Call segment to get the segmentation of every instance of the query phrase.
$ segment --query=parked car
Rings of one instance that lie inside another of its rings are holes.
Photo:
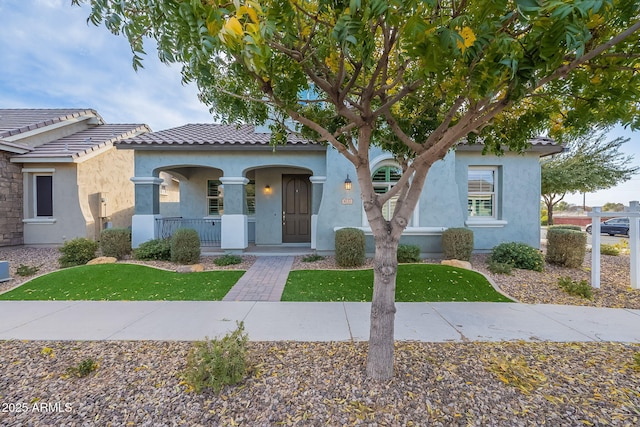
[[[619,218],[613,218],[605,221],[600,224],[601,230],[601,234],[607,234],[613,236],[617,234],[629,236],[629,232],[630,222],[628,217],[621,217]],[[592,230],[592,225],[588,225],[585,230],[587,233],[591,234]]]

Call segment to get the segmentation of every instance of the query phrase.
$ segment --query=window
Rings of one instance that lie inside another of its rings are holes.
[[[468,213],[469,217],[488,218],[497,218],[496,190],[497,186],[497,172],[496,168],[469,167],[468,174]]]
[[[218,180],[207,180],[207,192],[208,214],[214,216],[223,215],[224,211],[224,205],[223,201],[224,193],[224,189],[222,183]]]
[[[36,217],[53,217],[53,175],[35,175],[35,209],[34,209]]]
[[[392,165],[387,165],[378,168],[374,172],[372,178],[375,192],[379,194],[385,194],[398,182],[402,174],[402,171],[400,167]],[[398,196],[395,196],[388,200],[383,207],[383,215],[386,220],[391,219],[395,208]]]
[[[255,184],[255,180],[251,180],[245,185],[246,209],[247,215],[251,216],[255,216],[256,209]]]

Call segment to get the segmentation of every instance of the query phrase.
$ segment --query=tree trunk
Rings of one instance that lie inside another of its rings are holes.
[[[394,365],[394,322],[396,309],[395,304],[395,296],[397,269],[397,255],[398,239],[389,234],[380,241],[376,241],[376,246],[374,262],[374,282],[372,303],[370,319],[371,323],[367,364],[367,376],[377,380],[385,380],[393,377]]]
[[[552,226],[553,224],[553,211],[554,203],[547,203],[547,208],[548,222],[548,226]]]

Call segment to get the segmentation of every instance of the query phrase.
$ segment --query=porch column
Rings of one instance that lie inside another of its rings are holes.
[[[317,228],[317,224],[318,214],[320,207],[322,199],[324,183],[326,182],[326,176],[311,176],[309,179],[312,184],[312,191],[311,202],[312,206],[311,225],[311,249],[316,249]]]
[[[224,187],[224,212],[221,218],[221,249],[241,251],[248,247],[248,219],[245,210],[245,185],[250,181],[244,177],[221,177],[220,180]]]
[[[156,238],[156,219],[161,217],[159,213],[159,187],[163,180],[156,177],[134,177],[130,179],[135,185],[135,201],[134,214],[132,218],[132,247],[136,248],[142,243]]]

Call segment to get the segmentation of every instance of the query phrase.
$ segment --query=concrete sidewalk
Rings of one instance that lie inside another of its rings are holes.
[[[220,336],[236,328],[236,321],[243,321],[250,340],[257,341],[360,341],[368,339],[370,303],[339,303],[237,302],[172,302],[30,301],[0,301],[0,339],[53,340],[198,340]],[[640,310],[550,305],[534,305],[511,303],[397,303],[395,334],[396,340],[413,340],[429,342],[526,340],[531,341],[599,341],[640,342]]]

